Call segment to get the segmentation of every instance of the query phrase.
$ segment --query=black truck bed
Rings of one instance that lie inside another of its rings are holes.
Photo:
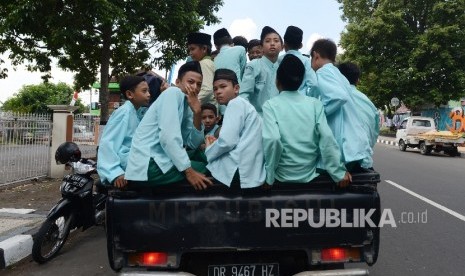
[[[358,248],[361,253],[360,261],[372,264],[376,261],[379,239],[379,229],[370,225],[357,225],[360,212],[365,213],[372,212],[371,219],[377,226],[380,215],[380,200],[376,188],[379,181],[379,174],[373,171],[353,174],[353,182],[349,188],[339,190],[328,176],[321,176],[310,183],[295,184],[279,183],[268,189],[239,189],[217,184],[204,191],[195,191],[187,182],[138,191],[113,192],[107,201],[107,234],[110,263],[115,270],[129,266],[144,267],[143,264],[131,262],[132,255],[145,252],[166,252],[175,259],[167,265],[155,269],[178,270],[185,270],[186,258],[202,260],[209,259],[204,265],[224,262],[230,256],[234,256],[232,262],[256,261],[252,259],[254,255],[263,256],[257,260],[263,262],[279,262],[283,255],[301,254],[306,261],[305,267],[319,264],[312,254],[326,248]],[[319,220],[321,211],[331,210],[340,212],[339,219],[344,218],[341,214],[345,211],[345,221],[357,227],[335,227],[324,225],[315,225]],[[302,216],[314,215],[312,227]],[[201,271],[198,275],[206,275],[205,270]]]

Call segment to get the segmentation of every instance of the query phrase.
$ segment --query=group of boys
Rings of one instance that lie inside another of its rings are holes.
[[[377,110],[366,96],[355,88],[360,72],[355,64],[342,64],[339,69],[334,66],[337,49],[332,40],[322,39],[315,41],[310,53],[311,59],[301,54],[303,32],[299,27],[288,26],[283,39],[273,28],[266,26],[262,30],[258,46],[255,41],[248,42],[251,48],[259,46],[262,56],[247,62],[245,47],[233,45],[233,40],[226,29],[219,29],[213,36],[218,53],[215,58],[211,59],[211,36],[204,33],[192,33],[187,36],[187,47],[192,60],[180,67],[175,86],[167,88],[148,109],[143,117],[137,112],[148,100],[148,87],[144,80],[136,76],[127,76],[122,81],[120,87],[128,101],[113,113],[103,133],[98,154],[98,171],[102,181],[121,188],[129,184],[135,187],[163,185],[187,180],[195,189],[204,189],[213,184],[209,174],[216,180],[228,186],[238,182],[241,188],[251,188],[285,182],[307,183],[325,171],[341,187],[347,186],[351,181],[351,171],[373,167],[372,149],[379,131]],[[286,55],[278,56],[284,47]],[[220,114],[223,122],[218,126]]]

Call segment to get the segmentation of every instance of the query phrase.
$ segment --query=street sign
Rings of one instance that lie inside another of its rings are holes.
[[[399,105],[400,102],[398,98],[397,97],[393,97],[391,100],[391,105],[395,107]]]

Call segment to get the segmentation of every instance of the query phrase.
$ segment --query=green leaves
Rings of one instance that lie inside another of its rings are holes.
[[[11,52],[12,64],[20,64],[26,61],[32,62],[30,69],[47,73],[51,67],[51,59],[56,58],[60,67],[76,72],[75,81],[75,88],[87,88],[95,81],[98,73],[102,84],[100,99],[102,106],[102,121],[106,120],[108,101],[107,81],[110,73],[110,67],[114,76],[130,73],[143,66],[156,67],[168,69],[175,61],[186,58],[185,37],[190,32],[198,31],[205,24],[210,24],[219,21],[214,14],[222,4],[222,0],[115,0],[111,1],[103,0],[59,0],[25,1],[2,0],[0,7],[0,53],[7,51]],[[161,57],[156,58],[151,55],[161,53]]]
[[[343,4],[344,17],[348,23],[347,30],[341,37],[341,46],[346,50],[342,57],[342,60],[356,62],[361,67],[362,73],[360,89],[368,94],[377,106],[381,106],[388,103],[392,97],[397,96],[413,110],[427,104],[433,104],[437,106],[465,95],[465,84],[464,80],[465,70],[465,55],[463,49],[465,49],[465,0],[453,0],[449,1],[427,0],[402,1],[398,0],[382,1],[355,1],[337,0]]]
[[[16,95],[5,102],[2,108],[5,111],[9,111],[27,113],[51,113],[51,111],[46,105],[68,105],[72,99],[73,93],[73,89],[65,83],[51,84],[53,83],[44,83],[37,85],[28,85],[23,87]],[[84,107],[79,99],[76,104],[79,106],[78,113],[82,113],[84,111]]]

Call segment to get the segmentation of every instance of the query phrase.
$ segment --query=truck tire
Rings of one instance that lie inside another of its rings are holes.
[[[420,142],[419,146],[420,150],[420,153],[423,155],[429,155],[431,153],[432,149],[432,147],[431,146],[427,146],[425,142]]]
[[[404,140],[401,139],[398,144],[400,150],[402,151],[406,151],[407,146],[404,141]]]

